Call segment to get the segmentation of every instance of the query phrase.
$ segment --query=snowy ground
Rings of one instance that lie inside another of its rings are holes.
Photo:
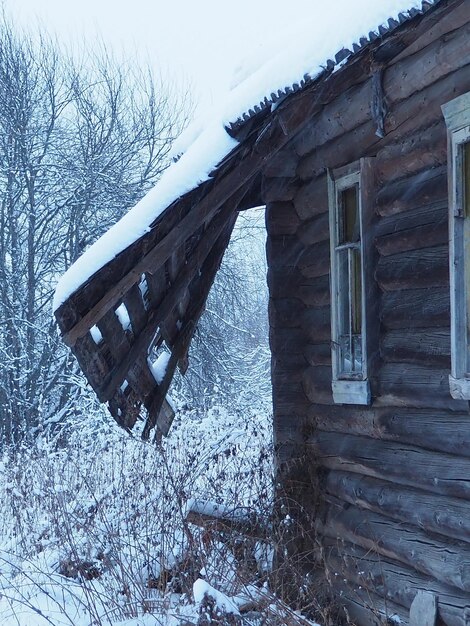
[[[127,626],[176,625],[197,622],[199,602],[212,585],[218,604],[232,606],[234,611],[247,601],[247,595],[267,593],[266,589],[243,584],[235,560],[227,546],[193,526],[183,523],[188,498],[200,498],[235,507],[270,508],[272,494],[271,423],[267,407],[251,413],[215,407],[203,415],[186,411],[161,449],[131,438],[100,414],[73,426],[67,447],[57,448],[49,442],[39,440],[34,448],[26,448],[15,453],[5,451],[0,459],[0,621],[3,626],[85,626],[108,624]],[[270,553],[266,546],[259,544],[255,546],[257,575],[268,565]],[[270,623],[288,623],[285,618]]]

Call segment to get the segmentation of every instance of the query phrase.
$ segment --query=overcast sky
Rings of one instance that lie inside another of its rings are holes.
[[[222,90],[227,88],[232,71],[253,46],[258,47],[276,40],[282,40],[281,33],[297,27],[306,11],[311,13],[315,6],[324,8],[324,2],[319,0],[239,0],[233,3],[219,0],[2,0],[8,13],[17,23],[33,25],[38,20],[62,41],[68,43],[85,38],[91,42],[100,35],[109,47],[120,49],[125,48],[131,56],[137,53],[142,59],[147,55],[156,68],[163,68],[179,79],[191,81],[195,99],[200,101],[205,109]]]

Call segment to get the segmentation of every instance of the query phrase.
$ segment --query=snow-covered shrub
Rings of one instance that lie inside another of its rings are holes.
[[[269,506],[272,492],[271,423],[265,411],[248,413],[214,406],[208,413],[180,412],[171,436],[158,448],[120,430],[100,411],[69,427],[66,446],[58,447],[55,442],[39,438],[33,447],[4,448],[0,463],[0,622],[5,624],[17,614],[20,625],[65,624],[116,624],[119,620],[149,613],[159,616],[162,624],[170,623],[171,613],[187,611],[188,601],[181,608],[167,600],[170,592],[191,594],[192,584],[203,572],[207,581],[231,592],[234,573],[227,546],[208,550],[208,539],[202,530],[185,523],[186,505],[189,498],[197,497],[240,506]]]

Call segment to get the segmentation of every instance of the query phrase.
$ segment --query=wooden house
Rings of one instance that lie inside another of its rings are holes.
[[[424,613],[437,605],[438,624],[461,626],[470,624],[470,193],[470,0],[436,0],[397,17],[326,62],[323,71],[270,94],[226,128],[234,146],[206,180],[172,202],[136,241],[103,265],[58,303],[56,315],[64,340],[76,355],[91,385],[121,425],[131,429],[141,411],[147,418],[144,435],[167,432],[172,418],[164,399],[176,367],[186,370],[188,347],[239,211],[265,203],[275,443],[279,476],[286,492],[313,513],[328,578],[352,619],[361,625],[381,623],[375,615],[385,615],[406,624],[428,624]],[[149,369],[147,354],[165,342],[171,355],[161,376],[156,378]],[[131,321],[126,327],[117,311],[124,306]]]

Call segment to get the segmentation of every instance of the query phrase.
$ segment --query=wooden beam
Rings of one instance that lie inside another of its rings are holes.
[[[148,322],[131,347],[125,358],[110,372],[97,394],[101,402],[108,401],[112,396],[116,387],[122,383],[128,370],[137,359],[142,351],[147,348],[161,323],[173,310],[184,293],[192,279],[197,273],[226,225],[230,215],[234,216],[232,204],[228,204],[209,225],[205,234],[189,259],[184,269],[179,275],[175,282],[169,289],[163,300],[158,307],[149,313]]]
[[[92,326],[96,324],[103,315],[123,298],[127,291],[135,284],[139,282],[143,273],[147,272],[154,273],[168,260],[173,253],[201,224],[209,222],[223,205],[228,203],[232,211],[236,210],[238,204],[246,192],[244,185],[251,180],[260,168],[261,163],[254,163],[254,155],[240,163],[235,171],[228,174],[218,182],[217,187],[212,189],[173,229],[124,276],[102,296],[100,300],[71,328],[66,331],[62,338],[65,344],[72,347],[77,339],[85,335]],[[99,272],[88,280],[96,280]],[[171,205],[166,211],[172,211]],[[260,161],[257,155],[255,161]]]

